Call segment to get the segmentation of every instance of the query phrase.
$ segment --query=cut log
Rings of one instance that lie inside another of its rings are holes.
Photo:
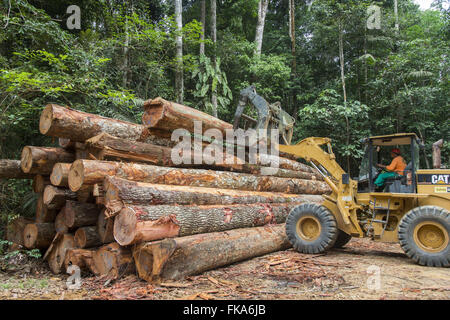
[[[101,240],[97,231],[97,226],[90,226],[86,227],[82,227],[78,229],[75,233],[74,239],[75,241],[76,247],[81,248],[89,248],[99,246],[103,244]]]
[[[104,132],[112,135],[132,141],[136,141],[149,142],[160,145],[168,145],[171,143],[170,139],[157,136],[152,131],[147,129],[142,125],[132,123],[115,119],[108,118],[93,114],[87,113],[72,109],[63,107],[53,104],[48,104],[41,114],[39,128],[41,133],[45,135],[70,139],[71,141],[82,142],[91,138]],[[66,161],[58,161],[61,162],[68,162]]]
[[[84,203],[75,201],[67,200],[65,208],[65,222],[67,227],[72,228],[77,228],[85,226],[91,226],[96,224],[98,219],[99,210],[96,204]]]
[[[48,209],[53,210],[58,210],[64,207],[66,200],[77,200],[77,194],[69,189],[64,188],[60,188],[50,185],[45,187],[43,195],[44,204],[47,205]]]
[[[106,219],[105,210],[104,208],[99,215],[98,217],[97,226],[97,231],[100,238],[100,239],[104,244],[109,243],[114,241],[113,228],[114,230],[114,217]]]
[[[321,196],[313,195],[299,195],[269,192],[241,191],[237,190],[182,186],[153,184],[138,182],[112,177],[106,177],[104,182],[105,196],[105,206],[107,209],[107,216],[111,216],[117,214],[124,206],[124,204],[135,204],[154,205],[171,204],[188,205],[192,204],[201,205],[213,205],[220,204],[224,205],[235,204],[266,203],[295,203],[307,201],[320,201]]]
[[[173,131],[179,128],[183,128],[193,133],[194,133],[194,121],[198,121],[201,122],[203,131],[213,128],[217,129],[224,133],[226,129],[233,129],[232,125],[208,114],[192,108],[173,102],[167,101],[159,97],[154,99],[148,100],[144,103],[144,113],[142,119],[143,124],[152,128],[156,128]]]
[[[55,219],[54,226],[55,224],[55,231],[62,234],[69,233],[69,228],[66,226],[65,221],[65,207],[63,207],[57,215]]]
[[[28,218],[23,217],[19,217],[9,222],[6,229],[6,239],[11,242],[18,245],[23,246],[24,246],[24,233],[25,227],[29,224],[33,223],[33,220]]]
[[[59,211],[56,209],[50,209],[44,202],[44,198],[43,193],[42,193],[38,195],[38,198],[36,204],[36,213],[35,218],[36,222],[40,223],[49,222],[53,222],[55,219]]]
[[[65,270],[65,261],[66,255],[69,250],[74,249],[74,236],[71,234],[63,234],[57,233],[54,238],[50,246],[44,256],[44,259],[48,261],[50,269],[54,274],[58,274]]]
[[[50,184],[51,184],[50,178],[48,176],[36,175],[35,176],[33,179],[32,188],[35,193],[43,193],[46,186]]]
[[[96,270],[95,265],[93,260],[94,250],[84,249],[67,249],[64,264],[65,271],[69,266],[74,265],[78,266],[81,270],[85,270],[89,271],[95,275],[99,275],[98,271]]]
[[[289,248],[290,246],[285,234],[285,224],[278,225],[238,229],[222,232],[195,235],[140,244],[133,249],[133,253],[139,277],[150,282],[156,282],[167,279],[173,280],[180,279],[240,261]]]
[[[91,185],[87,185],[82,187],[76,192],[77,196],[77,201],[85,203],[93,203],[95,202],[95,198],[93,195],[93,186]]]
[[[238,205],[176,206],[159,205],[151,206],[129,206],[125,208],[115,217],[114,226],[114,238],[121,245],[125,246],[137,243],[196,234],[216,232],[242,228],[284,223],[290,211],[301,203],[258,203],[256,204]]]
[[[66,187],[68,187],[68,178],[69,170],[72,164],[70,163],[56,163],[53,168],[50,178],[51,183],[55,186]]]
[[[50,245],[56,233],[55,231],[55,227],[53,223],[32,223],[26,225],[24,231],[24,244],[26,248],[31,249],[37,248],[40,249],[48,248]]]
[[[92,185],[101,182],[107,176],[113,176],[133,181],[171,185],[190,186],[216,188],[255,191],[265,191],[289,193],[302,194],[322,194],[332,192],[326,182],[300,179],[292,179],[269,176],[258,176],[247,174],[223,171],[216,171],[200,169],[185,169],[164,167],[131,163],[124,163],[105,161],[78,160],[73,163],[69,173],[69,185],[72,191],[76,191],[84,185]]]
[[[93,257],[96,268],[101,276],[106,276],[109,278],[116,279],[121,276],[135,272],[135,266],[134,262],[130,248],[121,247],[120,245],[114,242],[101,247],[94,253]]]
[[[71,141],[70,139],[64,138],[59,138],[58,141],[60,147],[69,150],[73,150],[75,147],[75,142]]]
[[[56,163],[61,162],[65,163],[69,162],[73,162],[75,159],[75,155],[62,148],[45,147],[27,146],[23,148],[21,156],[21,167],[23,172],[44,175],[50,175],[53,169],[53,167]]]
[[[26,173],[22,171],[21,165],[21,161],[19,160],[0,159],[0,179],[32,179],[34,178],[34,174]]]

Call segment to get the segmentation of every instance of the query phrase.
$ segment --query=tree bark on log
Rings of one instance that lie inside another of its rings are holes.
[[[33,179],[32,188],[35,193],[43,193],[47,185],[51,184],[51,182],[48,176],[36,175],[35,176]]]
[[[310,200],[320,201],[322,197],[317,195],[299,195],[269,192],[244,191],[227,189],[221,189],[198,187],[153,184],[147,183],[135,182],[113,177],[106,177],[104,182],[105,196],[105,206],[107,209],[107,216],[112,216],[119,212],[124,206],[124,204],[135,204],[154,205],[171,204],[188,205],[192,204],[201,205],[213,205],[220,204],[224,205],[235,204],[266,203],[285,203],[302,202]]]
[[[41,114],[39,128],[41,133],[45,135],[69,139],[73,141],[83,142],[91,138],[104,132],[112,135],[118,137],[132,141],[136,141],[149,142],[160,145],[170,145],[170,139],[165,138],[155,135],[152,131],[147,129],[142,125],[132,123],[115,119],[108,118],[93,114],[87,113],[72,109],[63,107],[53,104],[48,104]],[[59,161],[63,163],[68,161]]]
[[[0,179],[32,179],[34,178],[34,174],[28,173],[23,172],[21,166],[21,161],[19,160],[0,159]]]
[[[70,170],[69,177],[69,185],[72,191],[76,191],[84,185],[92,185],[101,182],[107,175],[134,181],[159,184],[203,187],[253,191],[263,191],[278,192],[300,194],[323,194],[331,191],[326,182],[300,179],[292,179],[269,176],[258,176],[247,174],[223,171],[216,171],[200,169],[186,169],[163,167],[131,163],[124,163],[104,161],[80,160],[76,160],[73,164]]]
[[[68,251],[75,248],[74,240],[74,236],[71,234],[63,234],[57,233],[54,238],[50,246],[44,256],[44,259],[48,261],[50,269],[54,274],[58,274],[65,270],[65,261],[66,255]]]
[[[26,248],[31,249],[37,248],[42,249],[49,247],[56,233],[55,231],[55,227],[53,223],[32,223],[26,225],[24,231],[24,244]]]
[[[82,270],[86,270],[90,271],[93,275],[99,275],[98,271],[96,268],[93,260],[94,250],[84,249],[67,249],[64,264],[64,268],[66,271],[69,266],[74,265],[78,266]]]
[[[61,162],[65,163],[69,162],[73,162],[75,159],[75,155],[61,148],[45,147],[27,146],[23,148],[21,156],[21,167],[23,172],[28,173],[44,175],[50,175],[53,169],[53,167],[56,163]]]
[[[6,230],[6,239],[11,242],[18,245],[23,246],[24,246],[24,233],[25,227],[29,224],[33,223],[33,220],[28,218],[23,217],[19,217],[15,219],[8,223]]]
[[[85,226],[91,226],[96,224],[98,219],[99,210],[97,205],[89,203],[84,203],[75,201],[67,200],[65,208],[65,222],[67,227],[72,228],[77,228]]]
[[[109,243],[114,241],[113,228],[114,230],[114,219],[116,218],[112,217],[107,219],[105,215],[105,209],[103,209],[99,215],[98,217],[97,224],[97,231],[100,238],[100,239],[104,244]]]
[[[99,246],[103,244],[101,240],[97,231],[97,226],[89,226],[87,227],[82,227],[80,228],[75,232],[74,239],[76,247],[81,248],[89,248]]]
[[[106,276],[109,278],[116,279],[120,276],[127,274],[135,273],[135,265],[132,254],[130,248],[121,247],[118,243],[113,242],[113,243],[108,244],[101,247],[94,253],[93,258],[96,269],[99,273],[99,275]]]
[[[51,210],[59,210],[65,206],[66,200],[77,200],[77,194],[69,189],[63,188],[59,188],[51,185],[47,185],[44,190],[43,196],[44,204]]]
[[[208,114],[192,108],[173,102],[165,100],[158,96],[157,98],[148,100],[144,103],[144,113],[142,119],[143,124],[151,128],[155,128],[173,131],[174,130],[181,128],[185,129],[194,134],[194,121],[199,121],[202,125],[202,133],[209,129],[217,129],[224,133],[226,129],[233,129],[232,125]]]
[[[280,225],[238,229],[222,232],[195,235],[140,244],[133,249],[133,253],[139,277],[150,282],[156,282],[167,279],[174,280],[180,279],[234,263],[273,252],[288,249],[290,245],[285,234],[285,224]]]
[[[153,206],[127,206],[115,217],[114,226],[114,238],[120,245],[125,246],[137,243],[204,233],[218,232],[240,228],[255,227],[270,224],[277,224],[284,223],[290,211],[301,203],[255,203],[257,204],[234,205],[178,206],[157,205]]]
[[[51,183],[55,186],[64,187],[68,187],[68,178],[69,170],[72,164],[70,163],[56,163],[53,168],[51,173],[50,178]]]
[[[52,222],[55,220],[57,213],[58,215],[58,210],[56,209],[50,209],[44,202],[43,192],[38,197],[36,204],[36,213],[35,218],[36,222],[41,223],[48,222]]]
[[[63,207],[57,215],[54,222],[55,227],[55,231],[62,234],[69,233],[70,229],[66,226],[65,221],[65,207]]]

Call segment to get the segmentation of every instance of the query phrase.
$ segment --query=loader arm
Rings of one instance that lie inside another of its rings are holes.
[[[301,141],[295,145],[279,145],[279,150],[304,159],[317,169],[332,190],[331,196],[324,195],[325,201],[324,205],[335,215],[340,229],[354,236],[363,236],[363,232],[358,222],[356,211],[362,207],[356,203],[357,182],[351,179],[336,161],[332,148],[330,138],[314,137],[310,137]],[[327,152],[321,147],[326,145]]]

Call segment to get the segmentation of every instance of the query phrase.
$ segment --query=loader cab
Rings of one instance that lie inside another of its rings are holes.
[[[387,165],[391,163],[390,153],[393,148],[397,148],[401,150],[401,154],[407,165],[402,175],[398,177],[387,179],[383,190],[377,192],[403,193],[416,193],[416,173],[419,168],[419,148],[422,144],[419,138],[413,133],[402,133],[383,136],[376,136],[363,139],[362,141],[365,145],[365,149],[364,156],[361,163],[358,179],[358,192],[363,193],[376,192],[374,184],[375,180],[382,170],[376,166],[379,163]]]

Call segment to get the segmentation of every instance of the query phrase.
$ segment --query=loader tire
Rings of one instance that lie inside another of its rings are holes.
[[[341,248],[343,247],[351,240],[352,236],[338,229],[338,235],[335,243],[333,247],[336,248]]]
[[[398,235],[400,244],[407,256],[419,264],[424,266],[437,267],[450,267],[450,212],[442,208],[435,206],[422,206],[411,210],[401,219],[398,230]]]
[[[288,239],[296,251],[303,253],[321,253],[331,248],[335,244],[338,234],[337,224],[334,216],[326,207],[319,205],[309,203],[305,203],[293,208],[289,214],[286,221],[286,233]]]

